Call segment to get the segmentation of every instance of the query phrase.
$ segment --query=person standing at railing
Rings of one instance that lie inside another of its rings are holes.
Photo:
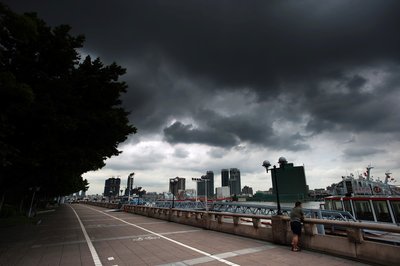
[[[298,244],[300,239],[302,228],[302,223],[304,220],[304,214],[302,208],[301,201],[300,203],[299,201],[295,203],[295,207],[291,210],[290,217],[290,221],[291,229],[293,234],[292,241],[292,251],[296,251],[294,252],[300,251],[299,245]]]

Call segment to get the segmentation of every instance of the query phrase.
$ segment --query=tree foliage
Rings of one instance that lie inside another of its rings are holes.
[[[41,186],[40,191],[48,196],[63,195],[87,189],[88,181],[82,179],[82,174],[103,167],[105,159],[119,154],[118,145],[125,140],[129,134],[136,132],[136,128],[129,124],[128,114],[121,106],[120,95],[126,92],[127,85],[117,80],[126,71],[115,63],[106,66],[98,59],[93,60],[90,56],[81,59],[77,49],[83,47],[84,39],[82,35],[72,36],[68,24],[51,28],[34,13],[19,15],[0,3],[0,167],[0,193],[10,192],[23,194],[31,186]]]

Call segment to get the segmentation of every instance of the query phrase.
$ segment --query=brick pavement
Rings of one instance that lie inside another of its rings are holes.
[[[358,262],[311,251],[291,252],[289,247],[252,239],[193,227],[123,212],[117,212],[97,207],[76,204],[72,205],[62,205],[53,212],[40,215],[42,222],[38,225],[27,225],[4,228],[0,228],[0,265],[95,265],[92,254],[85,239],[82,229],[71,207],[76,211],[100,260],[102,265],[254,265],[334,265],[338,266],[351,265],[367,265]]]

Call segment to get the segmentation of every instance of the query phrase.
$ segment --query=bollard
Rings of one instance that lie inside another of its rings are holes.
[[[305,234],[307,235],[314,236],[312,235],[317,235],[318,233],[318,229],[316,224],[305,223],[303,226]]]
[[[255,228],[259,228],[261,223],[260,220],[261,219],[256,218],[252,218],[253,227]]]
[[[287,226],[287,221],[285,221],[281,215],[271,216],[272,230],[272,234],[273,242],[278,244],[282,244],[282,245],[286,244],[287,231],[288,225]]]
[[[361,244],[362,243],[364,239],[363,238],[363,234],[362,229],[358,228],[346,228],[347,236],[350,242]]]

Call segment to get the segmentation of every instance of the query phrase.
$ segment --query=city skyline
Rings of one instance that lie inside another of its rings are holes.
[[[232,195],[236,194],[239,195],[244,187],[252,187],[248,185],[241,186],[240,169],[236,168],[232,168],[228,169],[221,169],[221,174],[219,179],[215,177],[214,172],[210,170],[206,170],[206,175],[203,175],[199,178],[191,178],[195,184],[194,188],[186,188],[186,179],[188,178],[182,177],[168,178],[168,189],[165,191],[148,191],[151,192],[158,192],[156,193],[171,192],[173,188],[175,195],[180,190],[190,190],[195,189],[198,196],[205,196],[205,188],[204,181],[202,182],[199,180],[207,180],[207,186],[208,196],[212,197],[212,196],[216,195],[216,188],[223,187],[224,171],[228,171],[228,183],[226,186],[228,187],[233,191]],[[124,191],[124,196],[128,195],[128,186],[130,185],[131,189],[139,186],[134,184],[134,177],[135,173],[133,172],[127,177],[126,186],[124,186],[120,177],[113,177],[106,179],[106,183],[104,191],[108,191],[106,187],[109,181],[114,179],[119,180],[120,189]],[[176,186],[171,184],[171,180],[172,181],[178,178],[178,183]],[[231,186],[238,186],[232,189]],[[240,182],[235,182],[238,178]],[[216,182],[217,179],[221,182]],[[221,185],[216,186],[217,183]],[[262,191],[269,190],[267,189]]]

